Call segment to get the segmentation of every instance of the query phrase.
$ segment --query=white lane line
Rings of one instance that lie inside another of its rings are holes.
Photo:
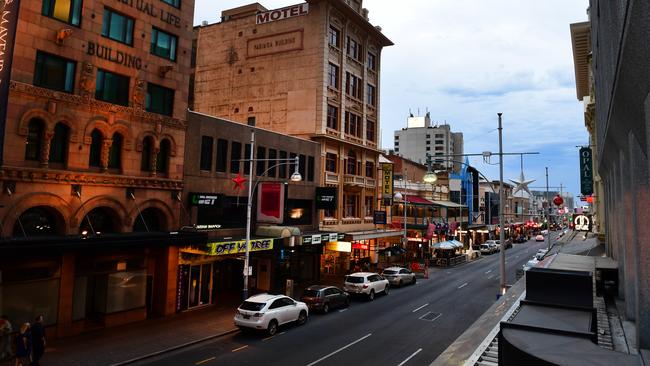
[[[458,289],[460,289],[468,285],[467,281],[466,283],[463,284],[458,287]]]
[[[429,303],[427,303],[413,310],[412,313],[414,313],[429,305]]]
[[[239,351],[248,347],[248,345],[245,345],[243,346],[232,350],[231,352],[235,352]]]
[[[422,348],[420,348],[411,355],[399,364],[396,366],[402,366],[412,358],[420,352],[422,351]]]
[[[495,275],[491,275],[487,278],[488,280],[493,278],[494,276]]]
[[[286,331],[284,331],[282,332],[277,334],[277,336],[278,336],[282,335],[286,333]]]
[[[337,312],[341,312],[339,313],[344,312],[348,310],[347,308],[343,309],[342,309]]]
[[[352,346],[357,343],[362,341],[372,335],[372,333],[370,333],[350,343],[349,344],[334,351],[307,365],[308,366],[312,366],[336,354],[339,352],[344,350]]]
[[[491,270],[489,270],[484,273],[486,274],[488,274],[493,271]]]
[[[200,365],[202,364],[213,360],[217,358],[215,357],[212,357],[205,359],[201,361],[196,362],[195,365]]]

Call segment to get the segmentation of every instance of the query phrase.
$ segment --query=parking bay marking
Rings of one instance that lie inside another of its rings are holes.
[[[370,333],[352,342],[347,345],[340,348],[330,353],[311,363],[306,366],[312,366],[336,354],[352,346],[357,343],[362,341],[372,335],[372,333]]]
[[[414,313],[429,305],[429,303],[427,303],[413,310],[412,313]]]
[[[467,281],[466,283],[463,284],[458,287],[458,289],[462,289],[464,287],[468,285]]]
[[[412,358],[420,352],[422,351],[422,348],[420,348],[403,361],[396,366],[402,366]]]

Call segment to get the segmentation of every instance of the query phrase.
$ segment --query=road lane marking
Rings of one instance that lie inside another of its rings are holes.
[[[491,275],[487,278],[488,280],[493,278],[494,276],[495,275]]]
[[[491,270],[487,270],[489,271],[485,272],[485,274],[488,274],[493,271]]]
[[[429,305],[429,303],[427,303],[413,310],[412,313],[414,313]]]
[[[217,358],[215,357],[212,357],[196,362],[195,365],[200,365],[202,364],[213,360]]]
[[[396,366],[402,366],[412,358],[420,352],[422,351],[422,348],[420,348],[411,355],[403,361]]]
[[[464,287],[468,285],[467,281],[466,283],[463,284],[458,287],[458,289],[462,289]]]
[[[307,365],[308,366],[312,366],[336,354],[352,346],[357,343],[362,341],[372,335],[372,333],[370,333],[350,343],[349,344],[334,351]]]
[[[285,334],[287,332],[284,331],[282,332],[277,334],[278,336],[281,335]]]
[[[245,345],[243,346],[232,350],[231,352],[235,352],[239,351],[248,347],[248,345]]]
[[[262,341],[266,341],[271,339],[275,337],[276,336],[268,336],[270,337],[263,338]]]
[[[339,310],[339,312],[343,312],[349,310],[347,309],[348,308]]]

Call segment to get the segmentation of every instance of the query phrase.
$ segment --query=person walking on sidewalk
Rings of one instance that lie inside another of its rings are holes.
[[[13,330],[10,321],[6,315],[2,315],[0,318],[0,361],[12,358],[11,343],[11,334]]]
[[[20,332],[16,338],[16,353],[15,366],[29,366],[31,362],[32,340],[31,338],[30,325],[29,323],[23,323],[20,328]]]
[[[39,366],[39,362],[43,355],[46,346],[45,329],[43,323],[43,315],[38,315],[35,320],[35,323],[31,326],[32,346],[32,366]]]

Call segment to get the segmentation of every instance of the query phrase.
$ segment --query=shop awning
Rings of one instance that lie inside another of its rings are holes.
[[[256,231],[256,236],[266,237],[281,238],[285,238],[293,236],[300,236],[301,232],[299,228],[295,227],[287,226],[274,226],[268,225],[270,226],[259,226]]]
[[[375,239],[380,238],[400,236],[405,232],[402,230],[371,230],[369,231],[353,232],[349,232],[345,233],[346,237],[346,240],[350,241],[361,240]]]
[[[421,197],[410,195],[406,195],[406,198],[407,204],[426,205],[434,205],[434,202],[428,200]]]
[[[454,250],[456,249],[463,248],[463,244],[455,240],[451,240],[449,241],[445,241],[437,243],[435,243],[432,247],[433,249]]]
[[[433,201],[432,204],[435,205],[444,207],[449,208],[466,208],[466,206],[464,205],[449,201]]]

